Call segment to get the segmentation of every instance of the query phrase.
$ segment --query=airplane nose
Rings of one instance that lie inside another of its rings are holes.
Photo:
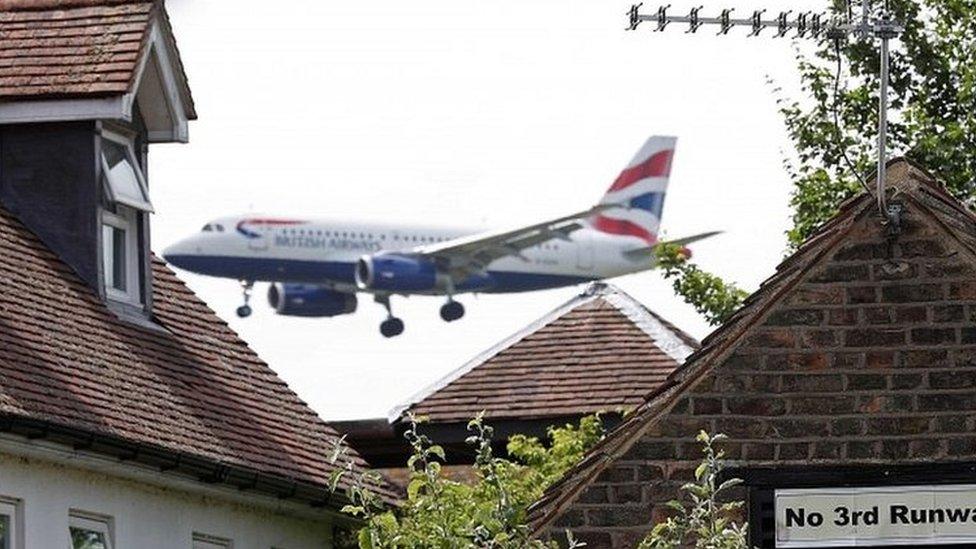
[[[198,256],[202,252],[201,248],[190,239],[183,239],[171,245],[164,249],[162,254],[165,261],[174,266],[182,269],[191,270],[194,263],[194,258]]]

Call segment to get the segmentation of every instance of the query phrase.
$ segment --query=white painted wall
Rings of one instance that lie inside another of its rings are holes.
[[[329,517],[297,516],[285,506],[275,509],[258,497],[254,505],[216,495],[160,486],[65,463],[3,452],[0,456],[0,497],[13,497],[22,501],[24,544],[13,549],[59,549],[69,547],[68,528],[69,510],[80,510],[113,517],[115,549],[191,549],[192,534],[201,533],[232,539],[234,549],[322,549],[331,547],[332,522]]]

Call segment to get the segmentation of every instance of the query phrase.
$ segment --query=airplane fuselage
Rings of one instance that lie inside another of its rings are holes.
[[[204,275],[251,281],[288,282],[325,285],[340,291],[363,291],[356,286],[355,270],[361,256],[383,252],[401,252],[434,245],[475,234],[481,231],[427,226],[400,226],[384,224],[251,216],[225,218],[208,223],[204,230],[167,249],[166,258],[178,267]],[[564,239],[554,239],[523,250],[517,255],[500,258],[489,263],[484,272],[485,277],[470,285],[461,280],[452,290],[454,294],[475,291],[489,293],[512,293],[567,286],[593,280],[615,277],[652,268],[654,264],[648,259],[630,259],[623,252],[647,245],[640,239],[608,235],[587,229],[579,229]],[[409,293],[440,295],[447,293],[443,288]]]
[[[163,256],[174,266],[197,273],[242,281],[244,303],[236,311],[241,318],[251,315],[249,301],[254,281],[269,281],[268,304],[280,315],[311,317],[332,317],[356,312],[359,292],[371,293],[375,301],[386,307],[387,317],[380,325],[381,334],[391,338],[404,332],[404,322],[392,314],[391,295],[446,295],[439,316],[448,323],[464,317],[464,307],[454,296],[464,293],[515,293],[562,287],[648,270],[655,266],[659,231],[676,138],[656,135],[649,137],[596,204],[585,210],[503,231],[490,231],[355,221],[315,220],[250,215],[222,218],[207,224],[202,231],[167,248]],[[715,234],[705,233],[669,242],[681,246]]]

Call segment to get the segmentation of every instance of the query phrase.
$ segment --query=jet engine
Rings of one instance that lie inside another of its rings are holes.
[[[357,284],[361,289],[377,290],[393,292],[422,292],[436,289],[444,285],[444,281],[433,262],[401,254],[389,253],[362,256],[357,264],[355,275]]]
[[[357,298],[355,294],[339,292],[320,285],[288,283],[275,283],[270,286],[268,293],[268,303],[279,314],[289,316],[314,317],[330,317],[354,313],[357,308]]]

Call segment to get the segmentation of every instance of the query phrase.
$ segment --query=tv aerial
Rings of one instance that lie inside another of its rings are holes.
[[[888,206],[886,202],[886,179],[890,58],[890,41],[899,37],[904,30],[903,26],[892,18],[887,0],[877,14],[873,13],[870,0],[860,0],[860,16],[854,16],[852,2],[848,1],[846,12],[843,16],[828,17],[825,13],[782,11],[775,16],[767,16],[767,10],[754,10],[748,17],[734,17],[734,8],[723,9],[717,16],[704,16],[701,12],[703,6],[691,8],[687,15],[674,15],[670,13],[670,4],[659,6],[655,12],[645,14],[641,10],[643,3],[632,5],[628,12],[629,20],[628,30],[636,30],[641,23],[648,22],[656,25],[655,31],[662,32],[672,23],[687,24],[685,34],[695,34],[704,26],[718,27],[718,36],[728,35],[734,27],[745,27],[749,29],[748,37],[757,37],[766,29],[772,29],[766,34],[776,38],[787,37],[791,32],[794,38],[809,38],[818,39],[823,36],[837,41],[850,37],[865,41],[880,41],[880,49],[876,195],[881,214],[893,227],[897,226],[901,208],[895,205]]]

